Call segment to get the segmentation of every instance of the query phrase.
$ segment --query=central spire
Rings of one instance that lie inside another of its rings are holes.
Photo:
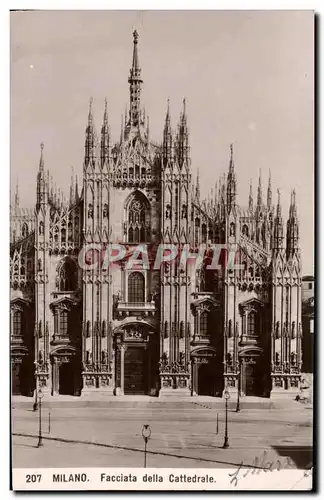
[[[130,85],[130,112],[129,110],[130,124],[132,126],[138,126],[140,121],[140,96],[142,80],[141,77],[141,70],[139,66],[138,51],[138,40],[139,36],[136,30],[133,33],[133,56],[132,67],[130,71],[130,75],[128,81]]]

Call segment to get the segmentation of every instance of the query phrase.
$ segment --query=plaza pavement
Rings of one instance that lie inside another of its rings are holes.
[[[32,412],[32,399],[15,398],[12,402],[12,467],[143,467],[143,439],[141,433],[143,424],[149,424],[152,432],[148,445],[147,467],[238,468],[241,462],[247,467],[262,463],[280,460],[281,468],[309,468],[312,463],[312,408],[293,401],[287,402],[245,398],[241,403],[241,412],[235,413],[235,402],[231,401],[228,416],[229,449],[223,449],[225,420],[224,401],[213,398],[197,398],[186,400],[163,401],[158,398],[117,398],[104,401],[81,401],[76,398],[56,399],[42,404],[43,447],[37,449],[38,423],[38,412]],[[48,435],[48,415],[50,411],[51,417],[51,427]],[[217,413],[219,423],[217,432]]]

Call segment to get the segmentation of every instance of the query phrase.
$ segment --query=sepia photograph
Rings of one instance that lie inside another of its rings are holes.
[[[313,386],[315,276],[314,261],[315,202],[314,183],[314,11],[278,11],[31,10],[10,12],[10,251],[11,465],[14,490],[156,490],[312,490],[313,469]]]

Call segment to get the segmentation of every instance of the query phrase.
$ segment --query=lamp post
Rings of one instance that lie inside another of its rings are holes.
[[[227,389],[226,388],[224,392],[225,402],[225,434],[223,447],[224,449],[229,448],[228,431],[228,400],[230,399],[230,395]]]
[[[144,424],[142,430],[142,434],[144,441],[144,468],[146,468],[146,463],[147,445],[148,441],[151,435],[151,429],[149,425],[148,424]]]
[[[241,382],[241,365],[239,362],[239,367],[238,382],[237,399],[236,412],[240,412],[240,400]]]
[[[44,395],[40,387],[38,391],[39,410],[39,434],[38,443],[37,447],[41,447],[43,446],[42,433],[42,423],[41,410],[42,404],[41,402]]]
[[[38,402],[37,398],[38,386],[37,379],[38,381],[37,374],[37,369],[38,365],[37,361],[34,362],[35,368],[35,379],[36,383],[35,390],[35,399],[33,405],[33,410],[34,412],[37,411],[38,407]]]

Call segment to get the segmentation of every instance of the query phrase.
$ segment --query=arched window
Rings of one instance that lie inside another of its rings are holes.
[[[129,275],[128,280],[128,302],[133,303],[145,302],[145,282],[143,274],[139,272],[134,272]]]
[[[105,203],[103,207],[103,218],[107,218],[108,216],[108,204]]]
[[[28,236],[28,227],[27,223],[24,223],[22,227],[22,237],[24,238]]]
[[[88,218],[93,218],[93,204],[89,203],[88,206]]]
[[[127,210],[127,214],[126,233],[128,237],[128,243],[136,243],[148,241],[150,237],[150,208],[149,203],[145,196],[140,192],[136,191],[132,196],[128,204]]]
[[[43,235],[44,233],[44,223],[41,221],[39,224],[39,235]]]
[[[208,334],[208,315],[207,311],[203,311],[200,315],[200,335],[203,336],[207,336]]]
[[[75,263],[70,259],[66,259],[61,265],[59,272],[59,291],[74,291],[77,287],[77,271]]]
[[[60,335],[65,336],[67,336],[68,332],[68,311],[64,310],[62,311],[60,311]]]
[[[250,336],[255,336],[256,330],[256,313],[252,311],[248,314],[247,329],[247,335]]]
[[[249,232],[248,227],[245,223],[242,228],[242,234],[247,237],[249,236]]]
[[[171,206],[172,205],[168,204],[166,206],[166,211],[165,215],[166,219],[169,219],[171,216]]]
[[[20,311],[15,311],[13,314],[13,336],[19,336],[21,335],[22,319],[22,312]]]

